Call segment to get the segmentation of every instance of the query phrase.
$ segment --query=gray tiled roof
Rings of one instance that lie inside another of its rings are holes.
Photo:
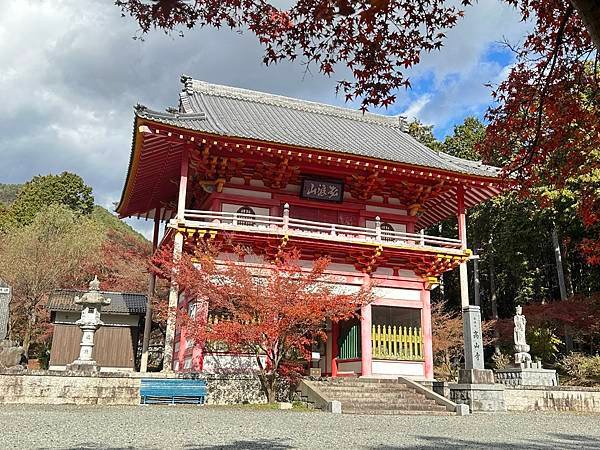
[[[152,111],[144,107],[136,107],[136,114],[140,117],[191,130],[232,137],[237,137],[363,156],[460,173],[494,177],[499,173],[497,168],[458,158],[432,150],[413,138],[404,131],[405,124],[399,116],[388,116],[369,113],[270,94],[212,84],[183,76],[184,88],[180,95],[180,113]]]
[[[144,314],[146,310],[147,295],[136,293],[104,292],[100,292],[103,297],[111,299],[111,303],[103,307],[101,312],[121,314]],[[75,296],[81,297],[86,291],[72,290],[58,290],[50,295],[47,306],[50,311],[81,311],[81,306],[74,303]]]

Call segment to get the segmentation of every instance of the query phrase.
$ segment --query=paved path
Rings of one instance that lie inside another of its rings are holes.
[[[432,449],[495,448],[567,449],[600,448],[600,416],[564,413],[546,413],[457,416],[365,416],[335,415],[318,412],[269,411],[240,408],[146,406],[133,407],[0,406],[0,448],[48,448],[175,449],[286,449],[290,448],[383,449],[408,448]]]

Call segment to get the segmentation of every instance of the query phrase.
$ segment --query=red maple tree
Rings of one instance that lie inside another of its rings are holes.
[[[371,285],[368,276],[360,289],[350,293],[341,292],[326,273],[329,259],[317,258],[307,270],[299,265],[299,255],[297,251],[286,252],[273,262],[263,260],[258,263],[247,263],[232,260],[218,261],[214,258],[215,252],[205,249],[197,251],[192,255],[184,254],[174,263],[171,249],[165,248],[159,250],[153,259],[154,268],[161,277],[171,278],[188,299],[194,299],[198,305],[196,314],[189,318],[180,309],[179,320],[186,328],[186,336],[210,351],[211,343],[218,343],[225,346],[229,352],[253,355],[258,369],[257,373],[268,402],[275,401],[277,375],[284,362],[309,357],[312,343],[319,339],[326,340],[325,326],[326,320],[335,321],[346,320],[359,314],[360,307],[371,300]],[[218,315],[222,320],[207,320],[207,312]]]
[[[517,63],[511,70],[508,78],[493,89],[495,103],[486,114],[490,124],[480,150],[487,160],[504,166],[506,175],[511,177],[525,195],[537,194],[540,185],[575,191],[579,213],[591,234],[581,247],[591,264],[600,262],[600,246],[598,237],[600,222],[600,160],[599,84],[597,73],[597,49],[600,44],[600,10],[595,0],[503,0],[519,11],[522,19],[533,21],[534,27],[521,46],[512,48],[517,56]],[[472,1],[451,2],[447,0],[295,0],[285,9],[263,0],[115,0],[123,13],[134,17],[145,34],[154,27],[169,32],[183,28],[209,26],[251,30],[265,47],[264,63],[271,64],[286,59],[300,59],[329,76],[342,65],[351,71],[353,80],[339,80],[337,89],[343,91],[347,100],[361,99],[363,111],[370,106],[387,106],[395,101],[398,88],[411,86],[404,70],[419,63],[423,53],[438,49],[443,45],[446,31],[454,26],[460,19]]]

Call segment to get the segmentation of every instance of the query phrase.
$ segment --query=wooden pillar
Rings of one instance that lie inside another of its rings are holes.
[[[173,370],[173,343],[175,335],[175,331],[179,293],[179,289],[177,284],[173,278],[169,292],[168,311],[167,322],[165,336],[165,343],[163,359],[163,371],[168,372]],[[184,237],[182,232],[178,231],[175,233],[173,255],[174,261],[178,260],[182,254]]]
[[[434,380],[433,365],[432,334],[431,312],[430,297],[430,291],[423,286],[420,293],[420,299],[422,304],[421,315],[421,331],[423,338],[424,375],[426,380]]]
[[[149,276],[148,291],[147,298],[145,319],[140,368],[140,372],[147,372],[148,360],[148,352],[150,337],[152,329],[152,309],[151,300],[155,291],[156,275],[150,271]],[[156,207],[155,211],[153,235],[152,248],[152,255],[156,251],[158,243],[158,239],[160,224],[160,209]]]
[[[457,211],[458,229],[459,239],[461,242],[461,249],[466,251],[467,247],[466,224],[466,214],[464,200],[464,187],[460,184],[457,188]],[[461,300],[461,306],[464,307],[469,305],[468,276],[467,265],[466,261],[461,263],[459,268]]]
[[[331,361],[331,377],[337,377],[338,370],[337,361],[339,350],[338,346],[339,334],[339,322],[332,322],[332,349],[331,354],[332,352]]]
[[[362,376],[370,376],[372,373],[372,347],[371,340],[372,318],[372,308],[370,304],[361,307],[361,322],[360,326],[361,332],[361,371]]]
[[[177,216],[176,217],[179,222],[184,220],[186,200],[187,186],[188,175],[189,159],[189,145],[185,145],[182,151],[182,156],[181,160],[180,173],[179,192],[178,197]]]

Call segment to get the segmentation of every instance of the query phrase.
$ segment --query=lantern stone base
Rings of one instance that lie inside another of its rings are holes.
[[[558,381],[556,371],[542,368],[540,363],[530,363],[521,364],[519,367],[514,367],[495,370],[495,376],[496,382],[506,385],[515,386],[558,386]]]
[[[66,370],[70,372],[74,372],[83,374],[88,375],[95,374],[99,373],[101,368],[97,364],[95,360],[87,361],[76,360],[72,363],[66,365]]]

